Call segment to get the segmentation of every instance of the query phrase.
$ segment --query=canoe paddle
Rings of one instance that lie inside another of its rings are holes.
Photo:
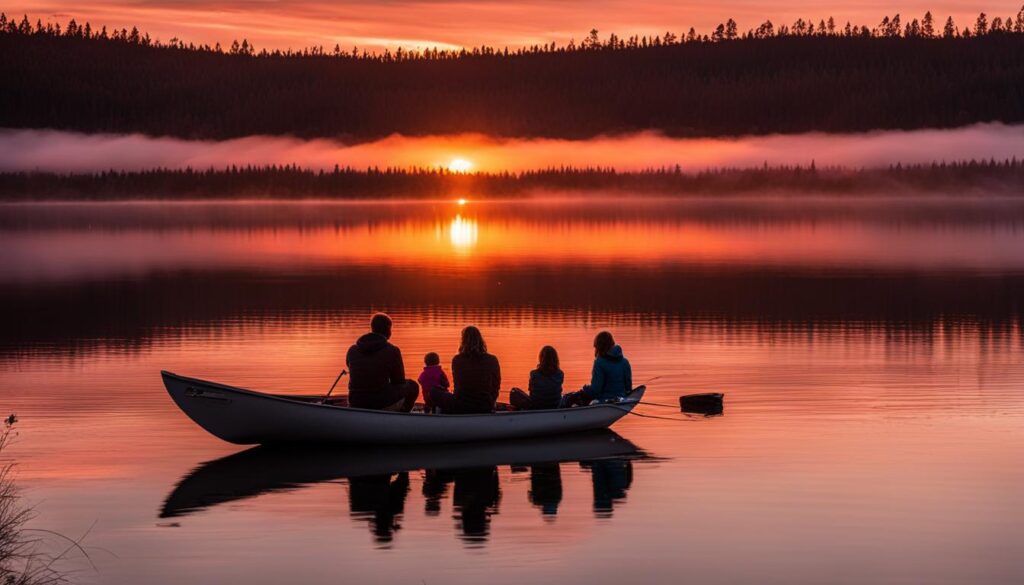
[[[348,373],[347,370],[343,369],[338,376],[332,385],[330,389],[324,398],[319,402],[324,405],[330,397],[333,391],[342,377]]]
[[[676,408],[676,405],[664,404],[652,402],[644,401],[639,401],[639,404],[647,405],[652,406],[658,406],[665,407]],[[645,386],[663,377],[659,375],[651,378],[644,383]]]

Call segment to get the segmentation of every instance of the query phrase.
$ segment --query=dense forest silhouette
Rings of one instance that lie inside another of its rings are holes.
[[[44,172],[0,172],[0,200],[61,199],[75,200],[269,198],[326,198],[349,199],[473,197],[477,198],[514,197],[543,192],[592,194],[606,192],[665,195],[720,195],[754,193],[808,193],[851,194],[888,193],[979,193],[1024,194],[1024,162],[1015,159],[976,161],[855,169],[837,167],[819,168],[814,165],[747,168],[726,168],[686,173],[680,166],[633,172],[619,172],[610,168],[552,168],[534,171],[461,174],[438,168],[371,168],[363,170],[337,166],[332,171],[312,170],[293,165],[197,170],[191,169],[161,169],[68,174]]]
[[[339,47],[281,51],[256,50],[246,39],[227,47],[156,41],[137,29],[111,31],[72,21],[63,26],[0,16],[0,127],[59,129],[220,139],[258,134],[369,139],[396,133],[415,135],[479,132],[497,136],[584,138],[602,134],[652,129],[674,136],[709,136],[817,131],[836,132],[957,126],[983,121],[1024,122],[1024,10],[1015,15],[991,18],[984,13],[966,27],[927,15],[919,20],[887,16],[875,27],[840,25],[831,18],[777,26],[769,21],[744,32],[731,19],[707,35],[691,30],[651,37],[601,36],[595,29],[579,43],[537,45],[514,50],[485,47],[455,51],[427,50],[374,53]]]

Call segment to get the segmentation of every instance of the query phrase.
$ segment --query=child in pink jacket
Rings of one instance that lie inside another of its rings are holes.
[[[433,413],[433,405],[430,400],[430,390],[435,387],[440,387],[445,389],[449,389],[449,381],[440,363],[440,359],[438,354],[434,352],[430,352],[425,355],[424,360],[425,366],[418,379],[418,383],[420,384],[425,405],[424,412],[429,413]]]

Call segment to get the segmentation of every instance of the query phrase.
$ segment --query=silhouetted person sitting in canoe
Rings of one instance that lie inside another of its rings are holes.
[[[559,358],[556,350],[551,346],[544,346],[540,351],[537,368],[530,372],[529,384],[528,388],[529,394],[518,388],[513,388],[510,392],[509,402],[516,408],[522,410],[533,410],[559,408],[562,397],[564,374],[559,366]]]
[[[419,392],[419,385],[415,381],[406,379],[403,360],[400,350],[389,342],[392,329],[392,319],[384,313],[377,313],[372,318],[370,324],[371,332],[362,336],[349,348],[346,358],[349,375],[349,405],[354,408],[411,411]]]
[[[598,333],[594,340],[595,360],[593,365],[591,383],[583,387],[580,391],[568,394],[563,399],[562,406],[585,405],[593,401],[610,401],[625,397],[632,391],[632,373],[630,363],[623,355],[621,347],[616,344],[610,332],[604,331]]]
[[[438,387],[430,389],[431,403],[445,414],[489,413],[493,411],[499,392],[501,380],[500,366],[496,357],[488,353],[480,330],[472,325],[463,329],[459,351],[452,361],[453,393]]]
[[[435,387],[439,387],[444,389],[448,389],[450,385],[448,378],[440,364],[440,356],[435,352],[430,352],[425,355],[424,360],[425,367],[418,378],[418,382],[422,389],[422,393],[424,401],[424,413],[433,413],[434,406],[431,400],[430,394],[430,390]]]

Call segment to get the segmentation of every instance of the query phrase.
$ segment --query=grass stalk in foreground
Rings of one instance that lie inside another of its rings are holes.
[[[73,551],[80,551],[88,560],[88,555],[78,541],[71,540],[61,535],[44,530],[27,528],[27,524],[34,518],[34,510],[23,502],[13,476],[14,462],[9,461],[0,463],[0,585],[57,585],[69,583],[67,576],[56,566]],[[0,431],[0,458],[10,445],[13,433],[14,418],[12,414]],[[49,547],[47,541],[51,536],[66,542],[56,554],[47,551]]]

